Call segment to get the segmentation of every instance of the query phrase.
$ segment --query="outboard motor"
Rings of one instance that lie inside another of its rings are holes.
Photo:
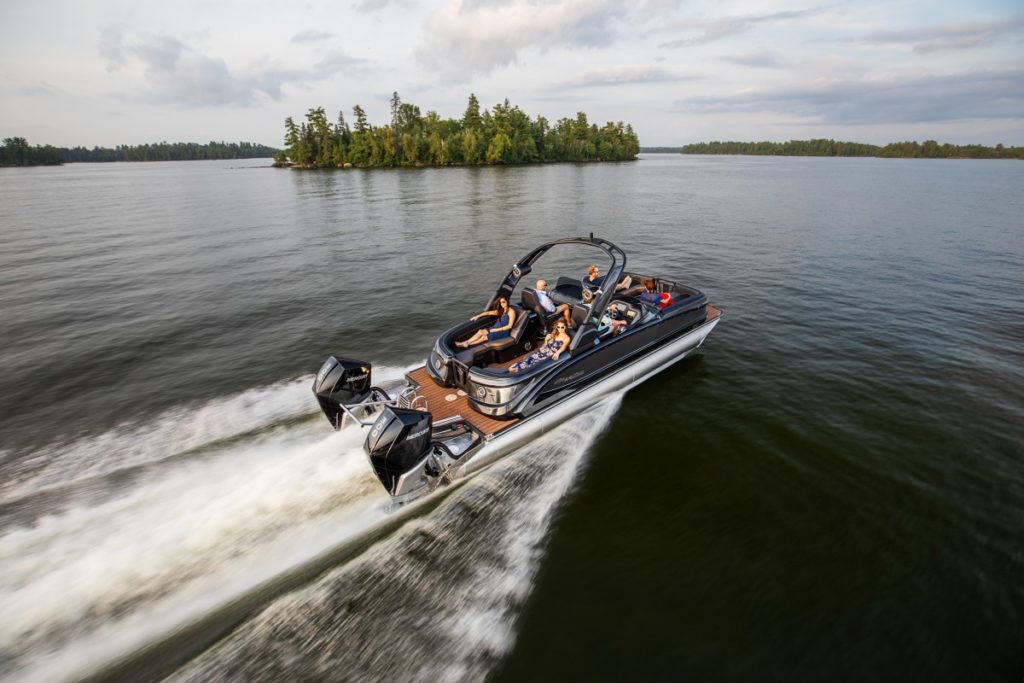
[[[405,492],[398,490],[401,476],[414,470],[426,459],[431,451],[432,425],[432,415],[428,412],[396,407],[386,407],[374,424],[365,443],[365,448],[375,472],[386,489],[394,496]]]
[[[335,429],[340,428],[342,413],[341,405],[357,404],[365,400],[371,393],[371,363],[337,358],[332,355],[322,366],[317,375],[313,385],[313,391],[325,415]]]

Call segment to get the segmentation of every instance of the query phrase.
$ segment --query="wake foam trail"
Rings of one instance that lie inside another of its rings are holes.
[[[409,523],[353,561],[330,572],[306,588],[281,597],[231,635],[173,676],[179,681],[316,679],[323,680],[406,680],[457,681],[482,679],[515,643],[514,621],[529,592],[543,552],[543,544],[558,504],[575,481],[585,454],[617,409],[620,398],[605,401],[476,476],[454,492],[432,513]]]
[[[148,423],[120,425],[104,433],[67,443],[56,443],[16,458],[6,469],[12,469],[0,486],[1,501],[5,502],[55,486],[104,475],[118,470],[155,462],[218,440],[225,439],[283,419],[312,411],[315,406],[310,400],[311,376],[278,384],[250,389],[236,395],[212,400],[198,407],[171,409]]]
[[[365,433],[355,428],[335,433],[325,424],[306,422],[274,424],[309,411],[311,378],[253,390],[190,410],[165,414],[150,425],[111,433],[52,452],[53,460],[20,484],[25,488],[67,477],[98,477],[105,494],[63,506],[58,514],[37,515],[30,524],[6,524],[0,536],[0,670],[0,676],[52,681],[70,678],[140,647],[374,525],[385,517],[389,500],[368,467],[361,446]],[[165,465],[124,485],[118,470],[168,458]],[[102,465],[80,466],[73,461],[103,452],[107,458]],[[176,458],[179,453],[204,447],[200,457]],[[33,495],[22,489],[29,506]]]
[[[65,443],[54,443],[29,453],[6,455],[7,462],[0,470],[0,504],[8,503],[58,487],[66,487],[79,482],[154,463],[287,420],[317,413],[317,405],[311,393],[313,374],[284,382],[248,389],[237,394],[210,400],[199,406],[171,409],[151,420],[140,423],[119,425],[104,433]],[[374,379],[379,382],[399,379],[407,370],[395,367],[374,368]]]

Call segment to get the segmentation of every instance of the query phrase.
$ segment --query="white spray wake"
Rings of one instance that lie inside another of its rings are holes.
[[[200,407],[171,409],[152,421],[137,425],[125,424],[99,435],[67,443],[55,444],[17,458],[15,471],[8,474],[0,484],[0,503],[38,494],[44,490],[155,462],[286,419],[314,411],[316,404],[311,398],[312,375],[279,384],[250,389],[233,396],[211,400]]]
[[[234,634],[177,674],[182,680],[267,680],[279,675],[297,679],[479,681],[514,644],[514,621],[531,588],[543,551],[543,542],[558,504],[579,474],[581,460],[619,405],[618,397],[605,401],[478,475],[450,496],[430,515],[414,520],[352,562],[334,570],[306,588],[280,598]]]
[[[385,515],[387,497],[365,463],[359,429],[333,433],[325,423],[279,424],[315,411],[309,377],[287,383],[254,389],[189,410],[172,411],[148,425],[117,429],[98,437],[48,449],[27,475],[5,487],[5,497],[31,509],[33,490],[59,496],[63,488],[85,480],[98,495],[75,494],[72,504],[59,506],[58,512],[32,515],[30,524],[6,523],[0,536],[0,656],[0,676],[52,681],[74,676],[139,647],[379,522]],[[163,465],[119,485],[118,471],[156,463]],[[385,369],[378,378],[399,377],[401,370]]]

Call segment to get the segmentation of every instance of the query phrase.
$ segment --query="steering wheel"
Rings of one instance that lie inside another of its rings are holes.
[[[587,288],[583,288],[582,295],[582,299],[584,303],[589,305],[593,302],[595,295],[594,291]]]

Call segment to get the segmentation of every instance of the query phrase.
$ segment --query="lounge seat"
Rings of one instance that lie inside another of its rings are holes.
[[[518,306],[511,306],[516,312],[516,318],[510,331],[510,335],[504,338],[487,342],[464,349],[455,354],[455,359],[467,366],[473,366],[479,355],[491,351],[497,352],[512,347],[520,342],[531,319],[535,315],[530,311],[525,311]]]

